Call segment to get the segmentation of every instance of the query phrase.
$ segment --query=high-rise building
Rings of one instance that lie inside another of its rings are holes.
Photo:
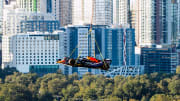
[[[129,14],[130,21],[129,19],[130,27],[135,29],[136,27],[136,22],[137,18],[136,20],[137,12],[137,8],[136,10],[137,6],[136,8],[137,5],[136,4],[137,0],[130,0],[130,14],[129,12],[130,16]]]
[[[15,0],[16,2],[17,8],[23,8],[27,10],[27,11],[36,12],[40,12],[41,11],[40,0]],[[45,0],[43,0],[43,1],[44,1]]]
[[[94,0],[93,4],[94,8],[93,19],[93,24],[98,25],[111,25],[113,22],[113,0]]]
[[[107,25],[92,25],[92,27],[95,32],[95,38],[98,44],[98,47],[97,46],[95,48],[96,59],[97,58],[101,59],[99,58],[100,54],[100,53],[98,49],[99,46],[101,52],[102,50],[102,34],[104,31],[104,29],[110,27]]]
[[[89,28],[91,27],[87,26],[68,26],[66,31],[68,35],[69,39],[70,37],[69,41],[70,53],[74,50],[72,49],[76,49],[75,52],[74,51],[71,55],[72,58],[77,58],[79,56],[84,56],[82,57],[88,56],[88,44],[89,46],[88,42],[88,38]],[[95,48],[94,44],[95,46],[95,35],[93,30],[91,37],[91,42],[92,40],[91,45],[92,43],[91,48],[91,56],[95,55],[94,54]]]
[[[45,13],[52,14],[54,16],[55,20],[59,20],[57,21],[61,22],[60,17],[60,8],[61,8],[60,4],[60,0],[41,0],[37,1],[39,2],[40,9],[40,13]]]
[[[113,0],[113,24],[118,25],[126,25],[130,23],[129,18],[130,20],[130,0]]]
[[[115,27],[108,27],[103,29],[101,39],[101,51],[103,55],[104,58],[107,58],[112,60],[112,62],[109,70],[107,71],[101,71],[101,73],[107,76],[113,77],[117,75],[122,75],[126,76],[131,75],[135,75],[139,74],[138,69],[141,71],[139,66],[135,66],[135,33],[134,29],[123,27],[125,28]],[[129,74],[128,69],[130,65],[133,68],[131,69],[137,72],[130,73]]]
[[[2,62],[2,67],[4,68],[9,66],[10,67],[15,67],[21,72],[29,72],[30,70],[29,69],[31,65],[35,69],[34,65],[38,65],[39,67],[37,68],[42,68],[47,66],[45,65],[52,65],[56,67],[46,67],[49,68],[55,68],[59,66],[54,62],[56,62],[55,58],[60,58],[58,57],[52,57],[54,56],[52,55],[57,56],[53,53],[57,53],[57,52],[49,50],[48,52],[52,52],[50,53],[44,53],[42,52],[47,51],[47,47],[48,48],[53,50],[56,49],[54,45],[57,43],[59,43],[59,39],[55,40],[53,38],[51,42],[51,36],[49,36],[50,40],[48,39],[43,39],[43,35],[42,34],[49,32],[53,32],[55,30],[59,29],[59,21],[55,20],[54,16],[52,14],[40,13],[28,11],[26,9],[18,8],[13,9],[11,8],[6,8],[8,9],[4,9],[3,24],[3,28],[2,45],[3,49],[2,51],[3,55]],[[40,31],[45,33],[37,33],[41,35],[36,35],[28,35],[32,33],[28,33],[30,32],[34,32],[35,31]],[[48,64],[47,62],[43,63],[42,61],[47,61],[44,59],[46,59],[48,55],[47,54],[51,55],[48,58]],[[36,56],[42,60],[36,60],[33,58],[38,58]],[[38,49],[42,49],[40,53]],[[37,55],[40,55],[41,53],[41,58]],[[54,47],[49,46],[47,45],[51,45]],[[56,47],[59,49],[59,46]],[[59,57],[59,51],[58,54],[57,54]],[[39,45],[39,46],[36,45],[40,44]],[[39,61],[41,62],[36,62]],[[46,66],[41,66],[44,65]],[[37,40],[36,39],[37,36]]]
[[[55,19],[60,21],[60,25],[63,27],[64,26],[68,26],[66,25],[72,24],[72,0],[41,0],[41,3],[39,4],[43,5],[41,7],[43,12],[50,13],[52,13],[55,17]]]
[[[56,72],[56,71],[59,67],[56,63],[57,59],[59,59],[60,53],[60,42],[59,44],[60,34],[64,32],[59,31],[61,32],[51,33],[34,32],[28,33],[24,33],[16,35],[3,35],[3,45],[2,43],[3,51],[2,67],[4,68],[7,67],[15,67],[21,72],[26,73],[31,71],[39,73],[41,72],[42,73]]]
[[[66,31],[68,35],[69,39],[69,41],[68,45],[70,50],[69,51],[70,56],[69,56],[70,58],[87,57],[89,54],[90,52],[91,56],[94,56],[95,50],[95,35],[94,30],[92,31],[91,36],[91,43],[89,43],[88,39],[89,27],[87,26],[68,26]],[[76,72],[81,76],[87,72],[90,72],[94,74],[96,73],[96,70],[92,69],[84,68],[77,68],[73,67],[72,70],[73,73]],[[91,45],[91,46],[88,45],[92,44]],[[90,49],[88,48],[91,47]],[[91,52],[90,50],[91,48]],[[76,51],[73,51],[74,50]]]
[[[60,25],[59,27],[59,21],[57,20],[47,20],[45,19],[44,21],[44,18],[40,19],[41,20],[37,19],[27,20],[21,21],[20,27],[21,25],[20,29],[21,27],[20,31],[21,33],[30,32],[38,31],[43,32],[52,32],[59,29]]]
[[[139,75],[144,73],[144,67],[138,64],[135,64],[135,30],[131,28],[127,27],[122,27],[113,26],[115,27],[111,27],[101,28],[103,29],[101,38],[96,38],[99,40],[101,40],[100,48],[104,58],[108,58],[112,60],[112,63],[109,70],[107,71],[101,71],[102,74],[109,77],[114,77],[117,75],[128,76],[132,76]],[[96,35],[98,34],[97,32]]]
[[[2,29],[3,25],[2,27],[3,15],[3,0],[0,0],[0,34],[2,34]]]
[[[2,30],[3,25],[2,27],[3,22],[2,24],[3,20],[3,0],[0,0],[0,66],[2,62],[2,46],[1,48],[2,44],[2,33],[3,35]]]
[[[93,0],[73,0],[72,3],[72,23],[73,25],[77,25],[90,24],[92,19],[93,4]]]
[[[15,7],[11,7],[14,9],[19,8],[24,9],[29,12],[33,12],[44,13],[54,13],[55,15],[54,10],[56,10],[56,6],[60,7],[58,6],[59,2],[55,0],[5,0],[5,6],[6,6],[5,8],[9,6],[7,5],[13,6]]]
[[[35,13],[29,12],[24,9],[18,9],[12,10],[6,9],[4,10],[3,23],[3,34],[12,34],[14,35],[22,32],[33,31],[47,31],[52,32],[53,30],[57,30],[59,26],[59,22],[56,20],[52,14],[40,13]],[[29,25],[30,24],[32,25]],[[36,25],[37,24],[39,25]]]
[[[55,19],[60,21],[60,25],[63,27],[64,26],[68,26],[66,25],[72,24],[72,0],[41,0],[41,4],[40,2],[42,10],[42,11],[48,13],[52,13],[55,17]]]
[[[179,32],[180,34],[180,0],[177,0],[178,6],[178,10],[177,15],[178,15],[177,20],[178,24],[177,22],[177,28],[178,36],[180,36]]]
[[[135,36],[134,29],[126,28],[111,27],[102,25],[93,25],[93,33],[95,33],[95,36],[92,36],[92,47],[91,56],[94,56],[102,61],[105,57],[107,60],[107,58],[112,60],[112,64],[109,71],[107,72],[99,70],[96,70],[84,68],[72,68],[72,73],[76,72],[81,76],[87,72],[90,72],[94,74],[103,74],[107,76],[113,77],[117,75],[122,75],[126,76],[131,75],[136,75],[141,74],[143,70],[142,70],[141,66],[134,66],[135,64],[135,49],[134,51],[135,45]],[[67,36],[69,40],[66,46],[69,50],[68,51],[70,57],[72,58],[76,58],[79,56],[85,57],[88,56],[88,36],[89,26],[68,26],[66,30]],[[127,65],[126,71],[123,71],[126,69],[122,66]],[[130,68],[131,65],[131,70],[127,72],[127,68]],[[95,43],[95,38],[97,43],[96,45]],[[102,52],[103,57],[100,55]],[[134,71],[130,73],[129,74],[130,71]],[[97,49],[100,48],[100,51]],[[123,62],[127,61],[126,62],[126,63]]]
[[[124,60],[125,58],[126,62],[126,65],[134,65],[135,63],[135,36],[134,29],[126,28],[105,28],[102,34],[102,53],[105,59],[106,58],[112,59],[112,66],[120,66],[125,65]]]
[[[60,25],[58,17],[55,15],[59,15],[59,11],[56,11],[57,5],[59,8],[59,2],[56,3],[56,0],[52,1],[48,0],[48,4],[44,5],[44,0],[8,0],[4,2],[6,3],[3,16],[3,49],[2,54],[3,52],[2,66],[3,68],[8,67],[15,67],[21,72],[27,72],[31,71],[39,73],[42,72],[46,73],[51,72],[55,72],[58,68],[59,67],[56,63],[56,59],[58,59],[60,54],[59,47],[59,33],[53,34],[51,33],[55,30],[58,30]],[[49,4],[49,3],[53,3],[47,6],[45,5]],[[34,32],[35,31],[41,31],[41,33],[39,32]],[[47,32],[51,32],[48,35]],[[41,49],[40,51],[37,49]],[[35,33],[29,33],[31,32]]]
[[[179,42],[177,48],[176,46],[176,51],[178,55],[178,67],[180,64],[180,46]]]
[[[59,42],[60,40],[59,46],[60,44],[60,52],[59,59],[63,59],[65,57],[69,57],[72,52],[70,52],[70,41],[68,41],[72,38],[71,37],[70,38],[66,28],[61,28],[61,30],[65,33],[60,34],[60,38]],[[60,64],[60,67],[62,71],[65,75],[69,75],[72,74],[72,67],[71,67],[64,65]]]
[[[167,15],[172,13],[173,12],[168,12],[170,8],[168,6],[171,0],[138,0],[136,1],[137,5],[136,12],[137,12],[136,19],[136,41],[137,45],[143,45],[141,46],[147,45],[164,44],[169,44],[171,40],[170,36],[171,38],[169,31],[168,33],[168,29],[172,26],[170,25],[168,25],[168,20],[170,20],[170,17]]]
[[[4,4],[7,5],[8,5],[12,2],[17,1],[15,0],[4,0]]]
[[[58,0],[53,0],[51,1],[52,3],[52,14],[55,15],[55,19],[60,21],[60,10],[59,12],[60,8],[59,10],[60,6],[60,1]],[[45,0],[41,1],[44,2],[44,1]],[[46,4],[48,5],[50,4]],[[48,10],[48,6],[47,7]]]
[[[171,6],[172,10],[170,10],[174,12],[172,14],[172,18],[171,22],[173,22],[169,24],[172,24],[172,27],[170,31],[172,32],[172,38],[171,36],[172,44],[176,44],[176,46],[179,46],[180,40],[179,42],[180,38],[180,0],[172,0]]]
[[[73,0],[72,3],[72,24],[75,25],[91,24],[91,22],[95,25],[111,25],[112,23],[112,0]]]
[[[74,25],[78,25],[91,24],[92,21],[94,23],[92,24],[101,25],[108,25],[112,24],[112,14],[113,10],[112,5],[112,0],[75,0],[42,0],[40,2],[40,8],[41,12],[45,12],[54,14],[55,15],[55,19],[60,21],[61,25],[61,26]]]
[[[159,72],[160,73],[173,73],[177,70],[176,69],[178,62],[178,54],[175,52],[174,52],[172,48],[142,48],[141,51],[141,65],[144,65],[144,72],[147,73]]]
[[[178,25],[178,15],[179,17],[178,12],[178,4],[177,0],[167,0],[168,6],[167,4],[168,8],[167,6],[168,10],[167,9],[168,24],[168,32],[169,36],[168,36],[170,41],[168,42],[175,45],[179,44],[177,43],[178,39],[177,36],[178,38],[178,28],[179,30]]]
[[[72,24],[72,0],[60,0],[60,6],[59,7],[60,11],[59,9],[60,13],[60,19],[59,17],[60,21],[61,26],[67,26],[68,24]]]
[[[53,9],[52,0],[46,0],[47,11],[46,9],[47,13],[52,13],[52,7]],[[45,2],[45,1],[44,0],[44,2]]]

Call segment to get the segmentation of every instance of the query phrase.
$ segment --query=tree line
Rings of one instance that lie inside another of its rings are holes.
[[[180,67],[178,67],[177,72],[173,74],[154,73],[150,74],[146,74],[138,76],[133,77],[129,76],[130,77],[117,76],[113,78],[108,78],[101,75],[93,75],[89,73],[85,74],[80,80],[77,74],[68,75],[63,75],[60,70],[56,73],[44,75],[45,76],[40,77],[35,73],[31,73],[25,74],[17,72],[15,69],[8,68],[4,70],[0,69],[0,101],[89,101],[129,101],[180,101]]]

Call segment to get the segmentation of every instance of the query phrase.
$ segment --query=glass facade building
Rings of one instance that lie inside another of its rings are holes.
[[[128,65],[134,65],[135,63],[135,36],[134,29],[124,28],[105,28],[102,34],[102,44],[101,42],[102,47],[102,51],[104,58],[107,58],[112,59],[112,65],[115,66],[120,66],[124,65],[123,61],[125,57],[126,63]],[[124,40],[126,40],[126,44],[124,44]],[[125,55],[124,50],[126,50],[126,54]],[[124,34],[126,34],[126,37],[124,37]]]
[[[93,5],[93,0],[72,0],[72,23],[73,25],[77,25],[90,24],[91,22],[92,17],[92,13],[93,7],[92,9]]]
[[[2,46],[1,48],[2,44],[2,38],[3,30],[2,32],[3,27],[2,29],[3,25],[2,26],[3,22],[3,0],[0,0],[0,66],[2,62]]]
[[[74,25],[78,25],[91,24],[91,20],[94,25],[111,25],[112,23],[112,19],[113,21],[112,17],[113,13],[112,0],[72,0],[72,24]],[[93,15],[93,19],[92,17]]]
[[[59,68],[59,65],[32,65],[29,67],[29,71],[33,73],[37,73],[38,75],[42,75],[50,73],[56,73]]]
[[[129,18],[130,20],[130,13],[129,15],[130,11],[130,0],[113,0],[113,24],[118,25],[125,25],[130,23]]]
[[[34,21],[36,20],[32,21],[30,20],[28,21],[21,21],[21,32],[20,30],[21,33],[30,32],[38,31],[43,32],[52,32],[59,29],[60,26],[59,21],[53,20],[55,21],[48,21],[40,20]]]
[[[17,8],[23,8],[27,10],[27,11],[36,12],[40,12],[41,7],[40,6],[40,0],[16,0],[16,4],[20,7]]]
[[[103,55],[103,57],[107,59],[111,59],[112,61],[110,68],[108,71],[101,71],[102,74],[106,76],[113,77],[114,77],[117,75],[129,76],[130,75],[132,76],[140,74],[143,72],[142,67],[143,66],[135,66],[135,30],[130,28],[111,27],[110,27],[105,27],[107,28],[102,28],[101,45],[100,43],[101,49],[101,51]],[[127,70],[130,68],[131,66],[131,70]],[[98,34],[97,32],[96,35]],[[97,40],[99,40],[98,38]]]
[[[93,29],[95,32],[95,38],[101,51],[102,51],[102,34],[104,30],[104,29],[108,27],[107,25],[93,25]],[[96,45],[95,49],[95,53],[97,58],[99,58],[98,55],[100,55],[100,51],[99,53],[98,49]]]
[[[136,39],[137,45],[143,46],[150,45],[154,45],[158,44],[159,45],[166,44],[170,44],[171,42],[171,34],[174,32],[171,32],[173,27],[171,26],[174,26],[173,21],[176,21],[173,13],[175,9],[175,5],[171,3],[174,3],[172,2],[177,0],[137,0],[136,2],[137,7],[136,9],[137,13],[136,22]]]
[[[87,57],[89,52],[88,46],[89,48],[88,38],[89,26],[71,26],[73,27],[68,27],[66,32],[67,32],[69,38],[69,42],[68,47],[69,45],[69,50],[70,58],[75,58],[75,60],[78,56],[83,57]],[[95,70],[93,69],[83,68],[79,68],[73,67],[72,69],[72,73],[76,72],[78,73],[80,77],[86,73],[87,72],[91,72],[91,73],[95,74]],[[95,48],[95,36],[94,29],[91,34],[91,56],[94,56]],[[73,53],[74,48],[75,50]]]
[[[82,56],[88,56],[88,48],[87,50],[88,46],[88,38],[89,28],[91,27],[85,26],[74,26],[72,27],[68,27],[67,30],[68,37],[70,38],[69,41],[70,53],[74,50],[72,49],[76,49],[71,56],[73,58],[77,58],[79,53],[81,57]],[[95,40],[95,35],[93,30],[91,37],[92,43],[91,54],[92,52],[91,56],[95,55],[94,54]],[[77,46],[78,44],[78,48],[76,48]]]
[[[22,9],[8,10],[9,9],[5,10],[3,18],[3,34],[11,34],[15,35],[21,33],[31,31],[29,32],[38,31],[44,32],[46,31],[51,32],[55,30],[58,30],[60,25],[58,20],[55,20],[55,18],[52,14],[48,13],[34,13],[24,10],[26,9]]]
[[[59,10],[60,13],[59,14],[60,19],[59,17],[61,25],[62,26],[67,26],[68,24],[72,24],[72,0],[60,0],[60,4],[58,5],[60,5]]]
[[[176,71],[176,67],[178,62],[177,55],[177,53],[173,52],[172,49],[168,48],[142,48],[141,51],[141,62],[140,60],[141,65],[144,65],[144,72],[147,73],[159,72],[160,73],[174,73]]]
[[[178,10],[177,14],[178,12],[177,16],[178,14],[177,21],[177,28],[178,36],[180,36],[179,32],[180,34],[180,0],[177,0],[178,5],[177,8],[178,6],[177,12]]]
[[[3,25],[2,27],[3,21],[3,0],[0,0],[0,34],[2,34],[2,29]]]
[[[95,33],[95,36],[92,37],[96,38],[91,41],[96,40],[98,44],[98,46],[93,43],[92,43],[94,48],[91,53],[92,53],[92,56],[94,56],[94,50],[95,52],[95,57],[101,60],[104,58],[113,60],[112,61],[112,64],[110,70],[106,73],[113,74],[113,70],[114,72],[114,76],[119,74],[121,74],[116,72],[119,71],[120,70],[117,68],[121,68],[121,66],[124,66],[124,59],[126,60],[126,64],[129,66],[135,65],[135,36],[134,29],[128,28],[118,28],[120,27],[114,28],[104,25],[93,25],[93,33]],[[72,58],[77,58],[80,52],[81,56],[86,57],[88,52],[87,48],[88,45],[87,40],[88,40],[86,36],[88,32],[89,28],[89,26],[73,26],[71,27],[67,27],[66,33],[68,34],[69,40],[68,46],[70,50],[69,49],[69,54],[71,54],[72,53],[71,57]],[[90,72],[94,74],[105,74],[106,72],[104,71],[91,69],[83,68],[72,68],[72,73],[77,72],[81,77],[84,73],[89,72]],[[124,43],[124,39],[126,39],[126,44]],[[76,48],[78,44],[80,49]],[[77,49],[73,52],[74,53],[71,52],[75,49]],[[103,57],[100,55],[102,52]],[[98,48],[99,46],[100,50],[99,52]],[[126,50],[126,53],[123,52]],[[117,71],[114,70],[117,69],[118,69]],[[109,76],[112,77],[113,75]],[[140,67],[135,67],[138,68]]]
[[[113,14],[113,0],[94,0],[93,4],[94,6],[93,22],[93,24],[98,25],[111,25],[113,22],[113,16],[112,18]]]
[[[52,0],[47,0],[47,5],[46,3],[47,7],[47,13],[52,13]]]

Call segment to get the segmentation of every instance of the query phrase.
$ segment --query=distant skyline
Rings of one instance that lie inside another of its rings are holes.
[[[97,42],[100,46],[101,53],[97,51],[99,50],[96,46],[94,49],[96,53],[94,57],[98,58],[102,55],[104,57],[112,60],[112,69],[116,69],[111,71],[111,77],[115,73],[119,74],[123,69],[118,69],[122,66],[126,67],[133,65],[134,68],[141,68],[140,64],[134,64],[134,61],[141,61],[142,51],[135,55],[135,45],[138,49],[139,52],[142,47],[149,47],[161,48],[158,46],[171,48],[180,44],[180,0],[176,3],[171,0],[0,0],[0,33],[2,33],[2,68],[9,67],[16,67],[22,69],[23,72],[29,72],[31,66],[38,69],[42,66],[44,70],[48,69],[42,65],[46,65],[50,69],[57,67],[56,59],[61,59],[66,56],[70,57],[77,58],[81,51],[83,51],[83,56],[94,53],[86,48],[93,48],[95,44],[94,40],[97,39]],[[78,69],[74,68],[70,70],[63,66],[64,73],[71,74],[75,72],[82,74],[91,70],[85,69]],[[75,56],[70,55],[73,50],[80,42],[81,45]],[[95,30],[95,36],[92,38],[84,34],[89,33],[89,29]],[[61,35],[63,37],[59,37],[54,44],[53,38],[51,38],[51,34]],[[33,34],[27,37],[34,37],[29,39],[28,39],[23,35],[26,35]],[[159,68],[158,66],[150,63],[155,68]],[[56,32],[60,30],[60,33],[53,33],[54,30]],[[143,60],[147,63],[152,60]],[[50,34],[49,36],[41,36],[45,34]],[[176,53],[180,54],[179,49]],[[151,61],[155,62],[156,64],[156,59]],[[124,30],[129,29],[128,32]],[[41,46],[40,50],[37,49]],[[64,43],[61,45],[58,43]],[[57,48],[49,47],[53,46]],[[59,51],[63,50],[63,52]]]

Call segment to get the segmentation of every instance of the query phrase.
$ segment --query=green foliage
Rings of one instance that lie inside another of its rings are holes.
[[[64,100],[68,100],[69,98],[73,98],[75,94],[79,91],[79,87],[78,86],[74,86],[70,84],[66,87],[68,88],[63,88],[62,93],[64,97]]]
[[[117,97],[118,96],[113,96],[104,100],[105,101],[124,101],[122,99]]]
[[[148,101],[150,100],[146,97],[144,95],[141,99],[141,101]]]
[[[28,73],[30,74],[15,73],[14,74],[6,77],[5,82],[6,83],[14,83],[23,85],[27,87],[29,84],[34,83],[35,83],[38,77],[37,74],[32,74]]]
[[[84,95],[84,100],[96,100],[98,97],[96,93],[96,90],[94,89],[87,89],[87,90]]]
[[[173,98],[170,96],[168,96],[164,94],[157,94],[153,96],[152,96],[150,100],[151,101],[173,101]]]
[[[102,75],[93,75],[89,73],[85,74],[82,79],[79,79],[78,75],[74,74],[67,76],[63,75],[60,70],[56,73],[44,75],[43,77],[39,77],[36,73],[30,73],[26,74],[15,72],[11,72],[14,70],[4,70],[6,71],[11,71],[7,73],[0,69],[0,73],[5,72],[3,73],[7,75],[1,75],[0,82],[0,101],[75,101],[89,101],[93,100],[104,101],[172,101],[180,98],[180,74],[167,74],[155,73],[142,75],[134,77],[129,77],[117,76],[114,78],[107,78]]]
[[[31,93],[25,86],[13,84],[3,84],[5,85],[1,85],[0,90],[0,100],[3,101],[33,101],[33,98]]]
[[[8,67],[4,69],[0,68],[0,77],[3,82],[5,78],[5,77],[9,75],[11,75],[16,72],[19,72],[15,69],[17,68],[12,68]]]
[[[178,80],[174,80],[170,82],[168,87],[170,91],[171,94],[176,95],[180,95],[180,79]]]
[[[180,74],[180,66],[177,66],[176,70],[176,74]]]
[[[45,92],[45,93],[39,96],[39,101],[53,101],[53,99],[54,99],[52,94],[47,92]]]
[[[2,79],[0,77],[0,85],[2,83]]]

